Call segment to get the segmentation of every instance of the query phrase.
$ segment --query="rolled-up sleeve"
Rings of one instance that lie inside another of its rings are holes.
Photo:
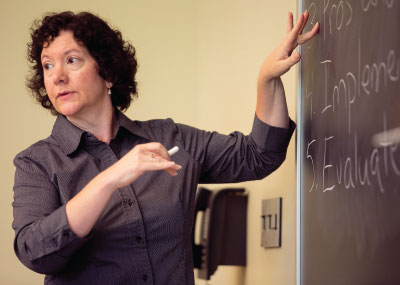
[[[290,119],[288,128],[283,128],[273,127],[259,120],[257,116],[255,116],[252,130],[250,136],[254,142],[256,146],[259,153],[273,152],[274,153],[286,153],[290,140],[294,131],[297,125]]]
[[[16,167],[14,190],[13,214],[14,214],[13,228],[15,232],[14,249],[17,256],[24,265],[38,273],[49,274],[57,272],[67,264],[74,252],[82,246],[88,238],[79,238],[76,234],[71,231],[67,219],[65,205],[61,205],[59,194],[57,188],[40,165],[28,157],[20,155],[13,160]]]
[[[183,125],[181,132],[185,134],[183,138],[185,146],[202,167],[199,183],[230,183],[262,179],[278,168],[286,158],[287,149],[296,125],[291,119],[288,128],[279,128],[270,126],[262,122],[255,116],[251,133],[249,135],[245,135],[240,132],[234,132],[228,135],[223,135],[216,132],[207,132],[195,130]]]

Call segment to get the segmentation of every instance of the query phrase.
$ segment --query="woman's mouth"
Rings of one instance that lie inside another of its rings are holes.
[[[63,98],[67,97],[75,92],[71,91],[62,91],[64,92],[59,92],[57,96],[57,98]]]

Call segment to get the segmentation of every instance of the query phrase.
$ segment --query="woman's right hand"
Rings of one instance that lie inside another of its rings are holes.
[[[170,160],[170,157],[166,148],[162,144],[154,142],[143,144],[138,144],[117,162],[106,170],[107,173],[110,177],[113,185],[118,189],[131,184],[143,174],[150,171],[163,170],[172,176],[176,176],[179,169],[181,169],[181,166]]]
[[[98,175],[93,179],[74,197],[66,204],[66,213],[68,222],[72,231],[81,237],[86,236],[91,230],[106,206],[112,194],[118,189],[133,183],[141,175],[149,171],[162,170],[175,177],[181,166],[171,161],[168,153],[164,146],[159,143],[138,144],[117,162]]]

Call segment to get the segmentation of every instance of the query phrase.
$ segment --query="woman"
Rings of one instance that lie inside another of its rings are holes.
[[[29,59],[32,64],[32,73],[28,85],[39,102],[57,116],[52,133],[49,137],[36,143],[16,156],[14,161],[16,168],[13,205],[14,209],[15,251],[21,262],[34,271],[46,274],[45,284],[194,284],[191,248],[191,233],[195,193],[198,183],[219,183],[261,179],[276,169],[284,160],[288,144],[295,124],[289,119],[283,87],[279,77],[300,60],[300,55],[292,50],[317,34],[318,25],[302,36],[302,31],[308,19],[308,12],[303,13],[293,28],[293,16],[289,14],[287,36],[262,65],[258,81],[257,107],[252,132],[247,136],[236,132],[228,136],[203,131],[168,120],[154,120],[146,122],[132,121],[120,112],[127,109],[136,91],[135,75],[137,67],[134,48],[123,40],[119,32],[110,28],[103,20],[89,13],[65,13],[47,15],[32,28],[32,41],[29,46]],[[167,150],[176,145],[180,148],[172,162]]]

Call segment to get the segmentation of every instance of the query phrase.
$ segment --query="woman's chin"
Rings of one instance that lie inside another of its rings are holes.
[[[78,106],[62,106],[59,108],[57,108],[57,111],[61,114],[68,117],[72,116],[77,115],[80,109]]]

